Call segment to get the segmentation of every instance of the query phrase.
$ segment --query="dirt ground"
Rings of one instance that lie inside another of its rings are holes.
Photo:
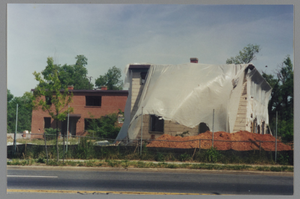
[[[269,134],[264,135],[252,133],[245,131],[241,131],[234,133],[229,133],[220,131],[214,133],[214,146],[219,150],[235,150],[240,151],[257,150],[262,149],[266,151],[275,151],[275,137]],[[147,145],[147,147],[152,147],[175,148],[194,148],[209,149],[212,145],[212,132],[208,131],[195,136],[186,136],[188,137],[173,136],[166,134],[159,137]],[[291,146],[282,143],[277,138],[277,150],[279,151],[292,150]],[[198,141],[201,139],[201,142]]]
[[[7,141],[13,141],[13,138],[11,136],[7,136]]]

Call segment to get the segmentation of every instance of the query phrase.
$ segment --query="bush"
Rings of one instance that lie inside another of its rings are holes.
[[[214,163],[218,161],[218,160],[221,156],[222,155],[218,152],[220,151],[217,151],[215,147],[211,147],[211,148],[207,150],[205,156],[206,156],[206,160],[209,162],[213,162]]]
[[[284,165],[288,165],[289,163],[289,157],[290,156],[286,155],[279,154],[278,161],[279,164]]]
[[[56,131],[57,133],[56,129],[50,128],[46,128],[45,130],[46,140],[52,140],[56,139]]]
[[[38,158],[37,163],[45,163],[45,162],[44,158],[40,158],[42,157]]]
[[[104,116],[100,117],[102,118],[93,119],[89,119],[88,122],[88,132],[92,135],[99,137],[106,138],[115,139],[117,136],[120,130],[120,127],[116,125],[118,120],[118,115],[115,113]],[[90,115],[91,118],[94,118],[92,117],[94,116]]]
[[[162,153],[158,152],[155,157],[155,160],[158,161],[165,161],[164,156]]]
[[[76,153],[77,158],[81,158],[86,159],[93,157],[94,157],[95,153],[94,146],[90,139],[86,137],[82,137],[81,139],[80,137],[80,144],[79,142],[78,147]]]
[[[179,160],[183,162],[184,161],[188,161],[186,160],[190,159],[190,155],[189,155],[186,153],[182,154],[180,154],[179,159]]]

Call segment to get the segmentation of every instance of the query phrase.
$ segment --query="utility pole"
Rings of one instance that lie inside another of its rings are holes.
[[[214,115],[215,109],[213,109],[213,116],[212,129],[212,147],[214,147]]]
[[[67,125],[67,139],[66,152],[68,151],[68,140],[69,126],[69,113],[68,111]],[[69,108],[71,106],[68,106],[68,110]]]
[[[276,126],[275,139],[275,164],[277,160],[277,129],[278,117],[278,113],[276,110]]]
[[[142,155],[142,141],[143,127],[143,106],[142,108],[141,121],[141,140],[140,151],[140,155]]]
[[[17,135],[15,134],[17,134],[17,130],[18,116],[18,103],[16,106],[16,124],[15,128],[14,141],[14,154],[16,151],[16,139]]]

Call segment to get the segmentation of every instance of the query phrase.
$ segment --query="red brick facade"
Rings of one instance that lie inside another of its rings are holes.
[[[85,119],[90,119],[92,115],[94,119],[95,118],[99,118],[106,115],[119,112],[119,108],[123,113],[124,111],[126,102],[128,94],[128,91],[122,90],[123,91],[103,90],[73,90],[73,96],[72,101],[69,105],[75,110],[69,115],[70,121],[69,133],[72,127],[73,134],[80,135],[85,135]],[[55,128],[55,123],[49,114],[43,111],[40,108],[32,111],[32,117],[31,132],[33,138],[42,137],[42,135],[34,135],[37,134],[44,134],[45,121],[47,124],[47,119],[46,120],[43,118],[50,118],[52,120],[48,119],[52,128]],[[98,103],[101,102],[97,106],[87,105],[85,101],[89,101],[89,98],[92,98],[92,102]],[[59,123],[59,128],[61,129],[63,123]],[[97,96],[95,97],[88,97],[88,100],[86,96]]]

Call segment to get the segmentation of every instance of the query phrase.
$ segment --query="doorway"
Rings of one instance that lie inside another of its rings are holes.
[[[70,117],[69,120],[69,136],[75,136],[76,134],[76,125],[79,118],[75,117]],[[67,134],[67,121],[68,123],[67,119],[62,122],[61,131],[62,136],[68,135]]]

